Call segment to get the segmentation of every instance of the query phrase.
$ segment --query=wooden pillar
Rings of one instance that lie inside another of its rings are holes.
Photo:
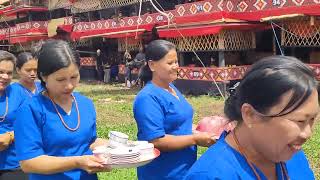
[[[225,52],[223,51],[219,51],[219,67],[225,67]]]
[[[276,52],[276,46],[277,46],[276,44],[276,40],[274,34],[272,36],[272,47],[273,55],[274,55],[278,54]]]
[[[28,19],[30,23],[32,21],[32,17],[30,12],[26,13],[28,14]]]
[[[87,12],[87,14],[89,22],[91,22],[90,12]]]
[[[99,19],[102,20],[103,19],[102,14],[101,10],[100,12],[99,10]]]
[[[219,67],[225,67],[226,63],[225,62],[225,52],[223,51],[219,51]],[[223,81],[222,84],[222,86],[219,85],[219,88],[222,88],[220,89],[223,94],[223,96],[226,96],[227,88],[226,84],[228,83],[225,81]]]
[[[295,53],[295,47],[290,47],[290,51],[291,50],[290,56],[294,56],[294,58],[296,54]]]
[[[184,56],[183,52],[179,52],[178,54],[179,60],[179,66],[182,67],[185,65],[184,60]]]

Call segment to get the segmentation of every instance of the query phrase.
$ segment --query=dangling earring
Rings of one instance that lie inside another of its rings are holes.
[[[248,128],[252,129],[250,128],[252,128],[252,124],[248,124]]]

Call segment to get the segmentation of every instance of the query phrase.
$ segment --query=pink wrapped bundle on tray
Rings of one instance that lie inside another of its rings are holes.
[[[223,132],[223,131],[227,131],[228,132],[234,129],[236,125],[236,122],[230,122],[230,120],[224,117],[220,116],[209,116],[211,117],[206,117],[199,121],[199,122],[195,130],[195,133],[200,132],[207,132],[213,134],[216,139],[218,139]]]

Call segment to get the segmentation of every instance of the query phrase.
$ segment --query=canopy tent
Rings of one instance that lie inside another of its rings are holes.
[[[43,33],[33,33],[31,34],[27,34],[16,36],[11,36],[9,39],[10,44],[23,43],[31,41],[41,40],[44,39],[48,39],[48,35]]]
[[[300,13],[298,14],[310,15],[315,16],[320,15],[319,6],[320,5],[306,5],[304,6],[296,6],[264,10],[257,11],[243,12],[234,12],[218,11],[203,13],[196,14],[192,15],[182,16],[175,17],[175,22],[178,24],[196,23],[203,22],[209,22],[220,19],[233,19],[249,21],[261,21],[262,18],[264,18],[272,16],[277,16],[295,14]]]
[[[9,8],[3,11],[2,12],[3,14],[7,16],[14,15],[18,13],[26,13],[30,11],[37,12],[43,12],[48,11],[48,8],[44,7],[18,7],[16,8]],[[1,9],[0,11],[0,15],[1,15]]]
[[[182,36],[187,37],[196,36],[207,35],[211,34],[212,35],[217,34],[222,30],[226,29],[233,30],[250,30],[255,29],[255,30],[271,28],[270,27],[269,25],[259,24],[239,23],[230,23],[232,24],[227,24],[209,25],[185,27],[179,28],[159,29],[158,32],[160,37],[165,38],[181,37]]]
[[[99,29],[81,32],[72,32],[71,35],[72,39],[80,39],[93,37],[97,37],[102,36],[100,37],[106,36],[104,37],[108,36],[111,38],[116,38],[120,36],[121,37],[125,37],[127,32],[127,31],[131,33],[136,31],[140,32],[141,31],[146,31],[144,30],[150,31],[153,27],[155,25],[151,24],[146,24],[144,25],[140,25],[137,30],[137,26],[123,27],[115,28],[103,29]],[[117,34],[119,35],[116,35]]]

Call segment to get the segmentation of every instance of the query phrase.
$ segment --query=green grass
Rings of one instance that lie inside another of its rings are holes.
[[[111,85],[82,83],[76,90],[89,97],[93,100],[96,107],[97,115],[97,129],[99,137],[107,138],[107,135],[110,130],[114,130],[123,132],[129,135],[130,139],[135,140],[136,138],[137,127],[133,118],[132,104],[138,89],[129,89],[125,88],[121,85]],[[187,98],[195,110],[194,119],[197,123],[202,117],[214,115],[223,115],[223,101],[224,100],[208,96],[188,96]],[[320,160],[319,162],[320,154],[320,125],[316,125],[313,136],[304,146],[304,150],[309,160],[310,164],[316,175],[316,179],[320,179]],[[136,169],[122,169],[120,170],[116,169],[108,173],[99,173],[99,179],[104,180],[132,180],[136,179]],[[199,148],[198,155],[199,156],[207,149],[205,148]]]

